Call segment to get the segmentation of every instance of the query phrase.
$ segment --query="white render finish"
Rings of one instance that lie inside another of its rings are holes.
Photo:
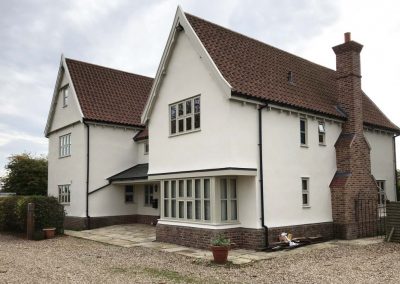
[[[371,169],[372,173],[376,180],[385,180],[385,188],[387,199],[394,201],[396,200],[395,177],[395,162],[394,158],[393,137],[391,134],[387,134],[383,132],[375,131],[364,131],[364,134],[368,141],[370,145],[371,149]]]

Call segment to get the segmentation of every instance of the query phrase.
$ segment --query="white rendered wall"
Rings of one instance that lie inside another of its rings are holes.
[[[80,121],[81,117],[79,109],[77,97],[70,84],[69,90],[68,105],[67,107],[63,107],[63,96],[61,93],[57,93],[56,105],[55,106],[56,109],[51,123],[50,132],[75,122]],[[63,77],[61,81],[60,88],[70,83],[69,79],[64,72]]]
[[[148,160],[149,155],[145,153],[145,145],[147,142],[147,140],[145,140],[141,141],[135,142],[137,150],[136,157],[137,155],[137,163],[139,164],[148,163],[149,158]]]
[[[146,206],[145,203],[144,184],[136,184],[134,185],[135,195],[135,202],[137,206],[137,209],[136,214],[141,215],[146,215],[159,216],[160,214],[160,186],[158,186],[158,188],[157,193],[153,193],[153,198],[159,200],[159,208],[157,209],[151,207],[153,206]]]
[[[68,216],[85,217],[86,187],[86,145],[85,140],[86,130],[83,124],[80,123],[52,133],[49,137],[48,168],[48,195],[58,197],[58,185],[70,184],[71,198],[71,204],[64,207]],[[59,136],[71,133],[71,156],[67,157],[59,158]]]
[[[365,131],[364,134],[368,141],[370,145],[371,149],[371,167],[372,173],[376,180],[385,180],[386,192],[387,198],[392,201],[396,201],[396,195],[394,171],[395,171],[394,156],[393,140],[393,136],[387,134],[376,132],[369,131]]]
[[[318,121],[308,118],[308,147],[300,147],[299,116],[273,110],[269,111],[263,111],[263,150],[264,172],[265,209],[267,224],[270,227],[325,222],[331,222],[332,218],[330,189],[329,185],[336,171],[336,157],[334,145],[341,131],[340,125],[326,122],[326,146],[319,145],[318,138]],[[310,208],[302,208],[302,190],[301,177],[308,177],[310,186]]]

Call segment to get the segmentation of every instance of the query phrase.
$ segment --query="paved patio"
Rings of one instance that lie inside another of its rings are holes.
[[[166,252],[174,253],[199,259],[212,260],[212,253],[207,250],[196,249],[167,243],[157,242],[155,228],[154,226],[139,224],[129,224],[125,225],[115,225],[91,230],[77,231],[66,230],[64,234],[74,237],[86,239],[112,245],[123,247],[144,247],[151,248]],[[303,252],[305,250],[321,249],[333,247],[343,243],[357,245],[367,245],[382,242],[384,239],[374,238],[369,238],[350,241],[341,241],[335,240],[303,247],[287,251],[287,250],[275,252],[260,252],[252,250],[242,249],[236,249],[229,252],[228,260],[235,264],[244,264],[259,260],[270,259],[277,257],[283,254],[294,254]]]

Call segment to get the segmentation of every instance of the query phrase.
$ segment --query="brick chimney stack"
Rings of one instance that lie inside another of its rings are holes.
[[[352,239],[359,237],[360,227],[363,227],[360,213],[372,215],[368,219],[372,221],[378,211],[374,209],[377,204],[377,188],[375,179],[371,174],[370,148],[363,131],[363,109],[362,105],[363,97],[363,93],[361,87],[361,76],[360,53],[363,47],[361,44],[351,40],[351,33],[344,33],[345,43],[333,47],[336,57],[337,102],[337,107],[346,114],[347,119],[342,126],[342,132],[335,145],[336,151],[336,157],[337,171],[330,185],[331,190],[332,208],[332,213],[335,233],[338,238]],[[369,212],[365,212],[361,206],[366,199],[370,207]]]

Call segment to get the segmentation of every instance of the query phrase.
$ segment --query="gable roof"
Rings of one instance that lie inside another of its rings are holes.
[[[344,114],[337,109],[336,71],[314,63],[233,31],[192,15],[185,13],[186,18],[222,75],[232,87],[232,95],[252,98],[286,106],[304,109],[339,118],[345,118]],[[388,119],[370,99],[364,94],[363,103],[364,123],[371,126],[375,126],[398,132],[400,129]],[[294,77],[293,83],[289,83],[287,78],[290,70]]]
[[[66,62],[75,90],[85,120],[100,122],[120,124],[130,126],[142,126],[140,118],[148,97],[153,82],[152,78],[117,70],[72,59],[66,58]]]

